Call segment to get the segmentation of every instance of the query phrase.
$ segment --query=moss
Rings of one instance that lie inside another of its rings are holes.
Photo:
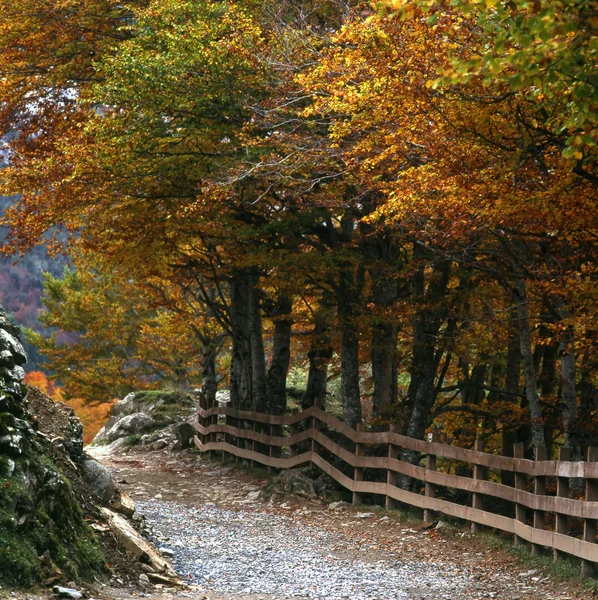
[[[135,434],[127,437],[125,441],[128,446],[135,446],[139,444],[141,440],[142,436],[141,434]]]
[[[0,581],[13,585],[30,586],[56,573],[59,568],[68,579],[78,580],[91,578],[95,574],[106,569],[104,558],[91,529],[86,525],[70,485],[47,456],[42,455],[30,460],[19,460],[14,476],[0,478]]]

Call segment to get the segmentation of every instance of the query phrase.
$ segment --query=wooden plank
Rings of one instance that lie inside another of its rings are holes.
[[[446,459],[477,464],[488,468],[506,470],[530,476],[542,476],[549,477],[556,476],[574,478],[598,479],[598,463],[579,462],[537,461],[499,456],[444,444],[434,443],[431,447],[429,442],[411,438],[392,432],[356,432],[338,419],[316,407],[311,407],[296,415],[268,415],[247,411],[240,411],[227,407],[214,407],[206,410],[198,408],[198,416],[206,417],[216,414],[225,414],[235,419],[252,420],[268,424],[281,425],[290,425],[299,423],[313,417],[345,436],[355,443],[366,444],[385,444],[390,443],[410,450],[438,456]]]
[[[218,425],[205,428],[195,422],[194,426],[202,435],[214,432],[225,433],[237,438],[243,438],[270,445],[287,446],[311,439],[355,468],[374,468],[404,475],[437,485],[458,489],[476,494],[492,496],[516,503],[536,511],[553,512],[576,518],[590,518],[598,513],[598,502],[587,502],[563,497],[545,496],[537,496],[525,490],[520,490],[494,482],[480,481],[466,477],[434,471],[427,472],[424,468],[410,464],[392,457],[376,457],[356,456],[328,438],[323,432],[309,429],[289,437],[272,436],[246,429],[241,429],[227,425]]]

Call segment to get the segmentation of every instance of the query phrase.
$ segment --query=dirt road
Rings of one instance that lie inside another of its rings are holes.
[[[148,588],[144,595],[155,600],[182,598],[221,600],[288,600],[302,598],[337,600],[415,600],[432,599],[469,600],[487,598],[506,600],[557,600],[590,598],[590,594],[576,584],[555,582],[539,570],[520,564],[519,559],[494,548],[465,531],[442,525],[438,528],[426,528],[424,524],[405,520],[400,513],[365,507],[346,507],[341,510],[331,510],[319,500],[277,494],[266,500],[260,492],[267,481],[238,469],[208,462],[195,455],[165,452],[131,453],[99,457],[112,471],[120,486],[130,494],[147,521],[149,536],[169,553],[178,572],[191,586],[181,590]],[[142,594],[131,590],[106,589],[99,595],[114,598],[132,599]]]

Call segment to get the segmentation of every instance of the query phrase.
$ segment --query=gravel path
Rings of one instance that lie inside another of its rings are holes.
[[[276,493],[267,501],[260,495],[268,480],[232,467],[209,462],[192,454],[131,450],[124,453],[97,456],[112,470],[119,485],[131,495],[137,505],[138,512],[145,516],[149,535],[158,546],[172,551],[173,563],[179,574],[189,585],[179,590],[158,585],[146,587],[143,594],[131,589],[111,589],[96,598],[103,600],[135,600],[144,595],[149,600],[292,600],[300,599],[355,600],[534,600],[587,600],[591,595],[576,582],[556,582],[539,569],[519,563],[516,557],[488,544],[467,531],[450,527],[430,528],[420,522],[408,520],[397,511],[388,512],[370,507],[349,507],[344,510],[330,510],[320,500]]]
[[[333,534],[296,521],[284,515],[246,510],[232,511],[209,505],[195,509],[171,502],[145,502],[138,504],[138,510],[145,515],[150,525],[151,536],[158,546],[174,551],[173,563],[181,576],[202,586],[207,591],[241,594],[267,594],[276,597],[294,597],[315,599],[388,600],[403,600],[409,598],[457,598],[472,582],[470,573],[432,563],[416,562],[405,563],[395,559],[361,557],[349,538]]]

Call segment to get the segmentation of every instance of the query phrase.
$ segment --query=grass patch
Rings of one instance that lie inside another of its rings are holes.
[[[484,533],[479,537],[483,542],[492,549],[504,551],[511,556],[515,557],[522,566],[530,569],[537,569],[548,575],[552,578],[559,581],[570,581],[581,578],[581,570],[580,561],[573,557],[569,558],[563,558],[555,562],[553,558],[551,550],[546,550],[544,554],[538,556],[532,555],[531,544],[517,545],[508,540],[491,533]],[[586,580],[586,585],[591,585],[598,586],[598,580],[590,578]]]

